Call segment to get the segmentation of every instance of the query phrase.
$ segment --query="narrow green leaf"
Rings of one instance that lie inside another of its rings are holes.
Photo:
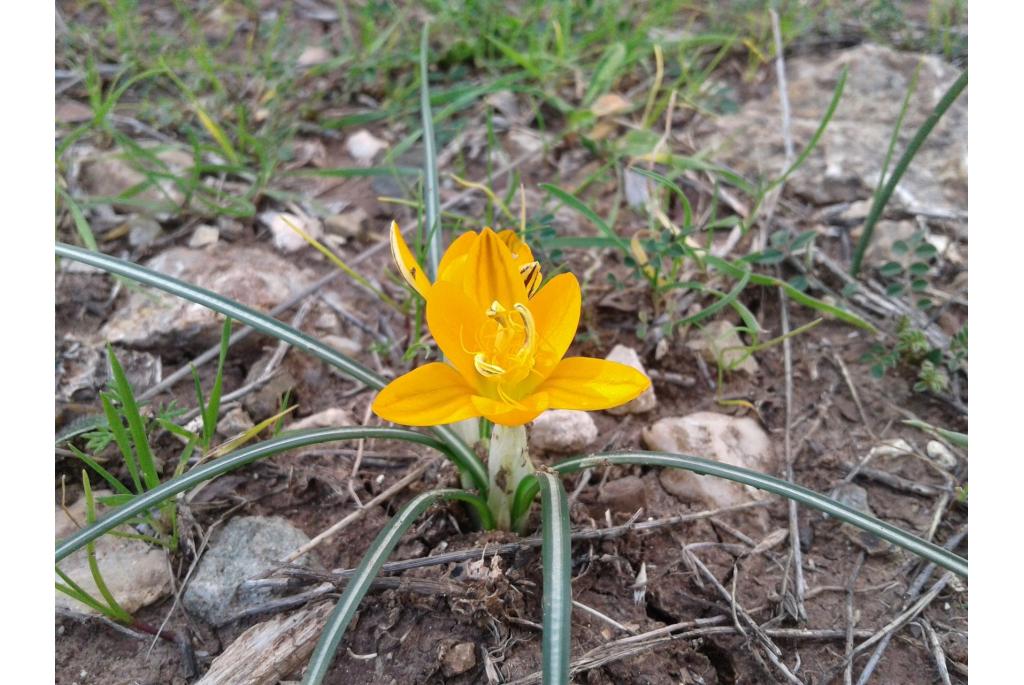
[[[791,499],[853,525],[965,577],[969,574],[967,561],[957,555],[877,518],[846,506],[826,496],[799,485],[751,470],[693,456],[659,452],[625,451],[569,459],[551,467],[556,473],[565,474],[609,464],[634,464],[678,468],[702,475],[723,478]],[[516,493],[513,506],[514,521],[525,513],[539,490],[539,484],[535,477],[526,477],[521,483]]]
[[[107,604],[108,609],[107,613],[122,622],[127,623],[132,621],[131,615],[121,607],[107,586],[98,565],[95,550],[94,540],[86,545],[87,560],[93,580],[99,592]],[[87,471],[83,469],[82,474],[86,508],[86,519],[88,524],[92,525],[95,521],[95,504],[90,482]]]
[[[223,372],[231,335],[232,319],[226,316],[223,326],[218,359],[213,386],[211,390],[209,402],[204,411],[204,447],[209,447],[214,437],[219,413],[223,382]]]
[[[626,241],[617,234],[611,226],[603,219],[576,197],[558,187],[551,184],[543,183],[539,186],[558,200],[580,213],[589,220],[610,240],[625,254],[630,254],[629,246]]]
[[[57,188],[58,192],[66,204],[75,224],[76,230],[83,243],[90,249],[94,251],[98,251],[98,246],[92,230],[81,209],[71,196],[71,195],[59,186]]]
[[[437,270],[441,256],[442,236],[440,221],[440,209],[436,147],[433,124],[433,116],[430,102],[428,61],[429,51],[429,23],[425,23],[422,27],[419,61],[420,89],[420,103],[424,148],[424,174],[425,222],[423,236],[428,247],[427,254],[427,267],[429,276],[432,281],[437,278]]]
[[[112,346],[108,344],[107,348],[108,358],[114,379],[122,411],[128,424],[136,454],[138,458],[140,470],[145,486],[149,489],[156,487],[159,483],[159,477],[145,430],[145,426],[129,382],[113,350]]]
[[[409,430],[394,428],[353,426],[348,427],[321,429],[290,434],[243,449],[187,472],[137,496],[129,503],[111,512],[95,523],[58,542],[56,546],[55,561],[59,562],[98,537],[135,517],[143,514],[178,494],[186,491],[203,482],[263,458],[310,445],[342,440],[370,439],[403,440],[431,447],[453,460],[449,445],[431,436]]]
[[[683,208],[684,216],[683,228],[688,229],[692,227],[693,221],[692,217],[693,215],[691,203],[681,188],[673,181],[659,173],[636,166],[630,167],[631,172],[647,177],[671,191],[678,197]]]
[[[542,666],[543,684],[548,685],[559,685],[569,682],[569,667],[571,647],[571,614],[572,604],[571,581],[571,540],[569,528],[569,510],[567,496],[559,478],[556,474],[541,470],[535,476],[541,492],[542,526],[543,599]]]
[[[952,84],[914,135],[887,181],[875,194],[873,204],[866,221],[851,264],[851,275],[856,276],[860,269],[866,251],[871,241],[874,229],[884,209],[896,187],[923,143],[945,113],[952,105],[966,87],[968,82],[968,71],[964,70],[958,79]]]
[[[423,493],[413,498],[385,526],[376,537],[354,573],[349,579],[345,591],[332,612],[320,637],[303,679],[304,685],[319,685],[323,680],[333,660],[339,644],[360,603],[383,565],[405,532],[423,512],[438,501],[455,499],[471,503],[478,512],[489,514],[485,502],[475,495],[463,490],[446,489]]]
[[[624,43],[616,42],[608,46],[595,68],[589,87],[582,102],[584,107],[590,107],[598,97],[608,91],[612,86],[625,61],[626,55],[626,49]]]
[[[142,493],[143,487],[131,442],[122,422],[121,414],[114,407],[109,395],[101,391],[100,397],[109,428],[120,451],[131,478],[136,491]]]
[[[88,455],[84,453],[72,444],[69,444],[68,447],[76,457],[88,466],[113,488],[116,492],[132,496],[131,490],[113,476],[110,472]]]
[[[106,255],[59,242],[54,248],[57,255],[87,264],[161,290],[211,309],[317,357],[354,379],[378,390],[384,387],[386,381],[376,373],[308,335],[265,314],[208,290],[184,282],[138,265]],[[450,426],[437,426],[432,429],[450,448],[449,457],[460,470],[469,475],[482,493],[486,493],[488,480],[486,469],[470,448],[458,436]]]

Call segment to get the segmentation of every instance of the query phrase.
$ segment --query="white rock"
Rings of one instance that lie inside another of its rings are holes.
[[[130,245],[134,247],[142,247],[151,244],[161,236],[163,232],[161,225],[156,221],[148,217],[136,215],[129,219],[130,228],[128,238]]]
[[[777,460],[769,437],[756,421],[750,418],[730,416],[712,412],[699,412],[682,417],[669,417],[661,419],[643,431],[643,441],[650,449],[700,457],[773,475],[777,468]],[[667,491],[684,501],[702,504],[713,508],[730,506],[767,497],[763,491],[724,479],[698,475],[678,469],[665,468],[660,472],[659,480]]]
[[[298,66],[303,67],[313,66],[325,63],[331,59],[331,52],[320,46],[307,46],[300,55],[297,62]]]
[[[869,453],[870,458],[912,455],[914,451],[913,447],[905,440],[901,438],[896,438],[883,441],[878,445],[872,448]]]
[[[295,422],[288,426],[289,430],[300,430],[354,425],[354,422],[349,412],[340,408],[330,408],[311,415]]]
[[[289,253],[294,252],[308,246],[306,239],[295,230],[292,226],[299,228],[313,238],[319,240],[323,234],[322,226],[319,220],[308,216],[289,213],[269,211],[262,213],[259,217],[262,223],[271,230],[275,247],[282,251]]]
[[[639,396],[626,404],[608,410],[610,414],[619,415],[643,413],[652,410],[656,405],[656,396],[652,385]],[[647,376],[646,371],[636,351],[632,348],[622,345],[616,345],[606,357],[608,361],[617,362],[632,367]]]
[[[323,342],[337,351],[349,357],[355,356],[363,352],[364,346],[358,342],[348,337],[337,335],[329,335],[322,337]]]
[[[530,426],[529,434],[531,447],[540,451],[565,452],[575,452],[584,450],[596,440],[598,432],[595,422],[588,412],[573,410],[549,410],[538,416]]]
[[[746,347],[734,325],[728,321],[719,319],[710,323],[698,332],[695,337],[687,341],[687,347],[702,354],[708,362],[716,365],[723,364],[727,370],[741,371],[751,374],[756,373],[759,367],[752,354],[748,356],[743,348]]]
[[[147,263],[149,268],[210,290],[262,311],[269,310],[309,283],[309,275],[278,255],[257,247],[229,246],[219,244],[203,250],[175,247],[162,252]],[[100,332],[105,340],[131,347],[148,348],[169,346],[180,352],[192,344],[210,346],[219,340],[223,322],[222,317],[209,309],[163,293],[149,291],[131,293],[125,302],[116,309]]]
[[[155,602],[170,593],[171,581],[164,551],[140,540],[123,538],[105,534],[95,542],[96,558],[103,580],[120,606],[130,613]],[[102,602],[102,597],[93,579],[85,548],[69,556],[59,564],[60,569],[87,592]],[[86,520],[85,498],[68,507],[71,517],[59,506],[55,508],[55,539],[63,539],[78,529],[78,524],[84,525]],[[98,612],[79,603],[59,590],[56,594],[56,607],[96,614]],[[94,491],[94,497],[98,498],[111,495],[110,491]],[[136,532],[126,526],[117,529],[128,534]],[[98,515],[102,515],[103,508],[99,507]],[[64,582],[57,576],[57,582]]]
[[[365,210],[360,207],[356,207],[352,211],[328,216],[325,220],[325,227],[328,232],[348,238],[357,237],[362,234],[366,226],[369,217]]]
[[[936,440],[930,440],[926,446],[926,454],[939,465],[945,469],[950,470],[956,467],[957,463],[957,458],[944,444]]]
[[[208,225],[200,225],[194,231],[188,242],[188,247],[196,249],[215,244],[219,241],[220,233],[218,228]]]
[[[236,407],[225,414],[217,423],[217,431],[222,435],[228,437],[232,437],[240,434],[254,427],[254,423],[246,411],[241,407]]]
[[[346,150],[360,165],[369,166],[378,153],[387,147],[387,142],[375,136],[367,130],[363,129],[350,136],[346,141]]]

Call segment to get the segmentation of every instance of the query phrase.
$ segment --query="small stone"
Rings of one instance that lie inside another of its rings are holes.
[[[957,465],[957,459],[947,446],[936,440],[930,440],[926,446],[926,452],[929,457],[935,461],[938,465],[947,470],[953,470]]]
[[[745,349],[747,345],[742,341],[736,328],[731,322],[721,319],[712,322],[703,328],[696,337],[687,342],[687,347],[702,354],[708,362],[716,365],[721,364],[728,370],[736,370],[745,372],[749,374],[755,374],[759,367],[753,355],[747,355]]]
[[[576,452],[584,450],[596,440],[598,433],[595,422],[588,412],[575,410],[548,410],[536,418],[530,426],[530,441],[533,448],[539,451],[566,452]]]
[[[442,661],[442,668],[446,677],[452,677],[466,672],[475,667],[477,662],[475,646],[473,642],[464,642],[452,646],[444,655]]]
[[[655,408],[657,402],[653,386],[653,384],[639,396],[626,404],[609,409],[608,412],[614,415],[635,414],[647,412]],[[616,345],[607,356],[606,360],[620,363],[632,367],[647,376],[646,371],[637,353],[633,348],[622,345]]]
[[[840,529],[845,536],[856,545],[864,550],[868,555],[875,556],[884,554],[890,551],[892,547],[891,543],[848,523],[843,523]],[[869,503],[867,491],[862,487],[853,483],[843,483],[833,489],[830,496],[839,502],[859,512],[874,516]]]
[[[524,127],[513,127],[507,135],[510,142],[523,153],[536,153],[543,149],[545,144],[545,139],[541,133]]]
[[[164,551],[141,540],[113,536],[107,533],[95,541],[96,560],[106,586],[124,611],[132,613],[159,600],[171,592],[171,580]],[[64,559],[59,565],[61,571],[88,593],[102,602],[102,597],[94,581],[85,548]],[[55,539],[64,539],[86,523],[86,504],[84,497],[64,511],[59,505],[55,509]],[[56,592],[56,606],[63,608],[94,614],[100,613],[78,602],[62,592]],[[109,491],[98,490],[93,493],[96,500],[112,495]],[[122,526],[117,529],[121,533],[135,534],[129,526]],[[101,516],[106,509],[97,502],[97,517]],[[56,582],[65,582],[58,576]]]
[[[699,412],[682,417],[662,418],[642,433],[643,442],[652,450],[697,456],[768,474],[774,473],[778,465],[769,437],[757,422],[748,417],[734,417],[713,412]],[[755,488],[723,479],[697,475],[688,471],[666,468],[659,473],[659,481],[666,491],[683,501],[702,504],[712,508],[726,507],[766,498],[767,494]]]
[[[271,230],[275,247],[280,250],[287,253],[295,252],[308,246],[306,239],[295,230],[293,226],[298,228],[313,238],[318,240],[323,236],[323,231],[320,221],[312,217],[282,212],[263,212],[259,217],[261,222]]]
[[[275,254],[260,248],[219,244],[202,250],[176,247],[164,251],[145,264],[151,269],[210,290],[258,310],[267,311],[309,283],[309,275]],[[210,346],[220,339],[223,320],[219,313],[161,292],[132,292],[124,303],[117,308],[100,331],[103,338],[113,343],[139,348],[172,347],[177,353],[195,346]]]
[[[340,214],[335,214],[327,217],[324,222],[326,231],[331,234],[339,235],[348,238],[355,238],[361,236],[365,231],[369,217],[367,213],[361,207],[357,207],[351,211]]]
[[[208,225],[200,225],[194,231],[188,242],[188,247],[196,249],[215,244],[219,241],[220,233],[218,228]]]
[[[599,492],[598,501],[615,512],[621,512],[632,513],[647,506],[646,489],[643,481],[635,476],[627,476],[618,479],[606,482]]]
[[[364,351],[364,346],[360,343],[348,337],[337,335],[327,335],[322,338],[322,342],[344,355],[351,357],[358,355]]]
[[[614,93],[607,93],[597,98],[591,107],[591,111],[595,116],[600,117],[610,116],[623,113],[627,111],[631,108],[632,104],[622,96]]]
[[[870,458],[913,455],[914,451],[913,447],[905,440],[901,438],[897,438],[884,441],[870,450]]]
[[[351,136],[347,139],[345,145],[348,152],[358,163],[364,166],[369,166],[378,153],[387,147],[387,142],[375,136],[368,130],[362,129]]]
[[[128,236],[129,244],[133,247],[143,247],[152,243],[161,236],[163,231],[161,225],[156,221],[148,217],[136,215],[130,218],[128,222],[129,226],[129,232]]]
[[[339,408],[330,408],[311,415],[295,422],[288,426],[289,430],[301,430],[345,426],[350,426],[355,424],[350,413],[346,410]]]
[[[303,67],[307,67],[322,64],[330,60],[332,54],[328,50],[320,46],[307,46],[300,55],[297,62],[298,66]]]
[[[233,437],[253,428],[255,425],[248,413],[241,407],[236,407],[225,414],[217,424],[217,432],[226,437]]]
[[[135,203],[139,201],[157,208],[157,213],[169,211],[183,203],[184,197],[176,185],[168,179],[153,182],[117,152],[104,154],[82,161],[80,178],[83,188],[91,195],[112,198],[117,198],[138,186],[145,189],[131,195],[131,203],[121,203],[115,199],[111,201],[111,205],[131,209],[135,211],[147,211]]]
[[[246,516],[233,518],[215,533],[207,551],[203,556],[182,597],[183,604],[189,611],[215,626],[226,621],[243,609],[266,601],[269,597],[262,591],[238,592],[238,586],[242,582],[276,568],[282,558],[309,542],[309,538],[283,518],[273,517]],[[294,562],[305,567],[313,564],[307,555]]]

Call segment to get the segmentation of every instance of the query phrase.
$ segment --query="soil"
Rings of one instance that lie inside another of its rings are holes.
[[[733,627],[733,609],[686,557],[694,553],[758,623],[772,628],[847,629],[847,590],[852,570],[860,564],[852,605],[857,628],[875,631],[893,619],[922,563],[900,549],[867,556],[836,521],[801,507],[799,525],[806,585],[806,620],[795,619],[784,600],[789,541],[752,556],[735,551],[789,526],[787,502],[772,497],[764,519],[737,513],[573,546],[573,598],[639,633],[682,622],[724,617],[721,628]],[[457,582],[457,594],[426,594],[410,584],[369,593],[348,631],[326,682],[380,684],[513,682],[540,669],[541,580],[539,548],[488,561],[486,579],[470,573],[468,563],[437,565],[403,573],[402,578]],[[896,370],[877,380],[861,360],[876,338],[840,322],[828,321],[792,339],[794,481],[827,494],[879,442],[902,437],[920,450],[929,438],[902,423],[908,411],[927,423],[966,432],[966,413],[949,401],[914,391],[912,375]],[[617,342],[637,348],[656,377],[657,408],[646,415],[618,417],[596,412],[599,437],[593,451],[643,447],[640,431],[661,417],[713,411],[756,417],[781,452],[786,424],[785,371],[781,344],[757,353],[757,374],[728,373],[721,388],[679,337],[669,341],[667,354],[655,360],[653,336],[636,337],[639,316],[655,316],[645,290],[615,293],[604,273],[626,282],[632,272],[615,253],[565,251],[566,267],[578,274],[599,272],[587,282],[581,332],[570,353],[603,357]],[[139,622],[187,634],[197,670],[179,646],[160,639],[132,637],[96,620],[56,616],[56,683],[65,684],[191,683],[240,634],[261,617],[213,628],[188,615],[172,597],[138,612]],[[189,509],[191,545],[216,522],[232,515],[283,516],[311,537],[357,508],[348,491],[355,455],[350,445],[294,452],[252,465],[211,483]],[[722,631],[695,637],[676,637],[635,655],[613,659],[577,674],[577,683],[637,685],[692,683],[719,685],[783,682],[748,636]],[[645,519],[660,519],[701,509],[679,501],[661,487],[654,468],[613,466],[591,478],[572,505],[574,530],[625,523],[635,512],[627,506],[609,508],[601,493],[626,478]],[[924,536],[938,517],[932,538],[941,543],[967,525],[967,503],[910,492],[862,474],[853,481],[865,488],[877,517]],[[59,272],[56,315],[58,344],[67,334],[94,335],[125,295],[113,279],[100,274]],[[419,481],[312,552],[326,569],[355,568],[373,537],[398,507],[419,491],[458,484],[454,467],[437,459]],[[294,380],[298,417],[341,406],[360,422],[372,397],[316,360],[290,351],[282,366]],[[475,533],[464,509],[455,504],[435,507],[405,536],[392,559],[410,559],[516,539],[512,535]],[[936,630],[951,662],[952,682],[966,682],[967,581],[953,581],[921,614]],[[899,630],[875,671],[871,683],[935,683],[936,663],[919,626]],[[845,638],[777,637],[783,662],[806,683],[841,682]],[[390,486],[430,452],[407,443],[370,442],[352,486],[363,502]],[[383,330],[370,313],[375,311],[405,343],[410,323],[339,279],[324,288],[374,330]],[[573,611],[572,655],[576,658],[627,634],[579,608]],[[946,488],[948,483],[923,457],[878,456],[870,467],[914,483]],[[776,290],[750,286],[742,298],[771,338],[780,334],[779,300]],[[263,338],[230,354],[224,391],[242,386],[248,371],[276,342]],[[335,187],[331,193],[365,207],[375,225],[387,217],[364,179]],[[392,374],[404,371],[401,344],[381,355],[365,346],[359,361]],[[57,403],[57,429],[97,409],[96,403]],[[464,642],[472,645],[476,664],[454,675],[444,657]],[[158,349],[165,370],[177,369],[205,348]],[[64,475],[73,499],[78,462],[58,455],[56,470],[57,498]],[[194,404],[192,383],[188,379],[155,401]],[[289,258],[320,276],[334,267],[303,250]],[[552,159],[524,168],[524,182],[542,183],[554,172]],[[188,543],[169,562],[180,584],[194,558]],[[317,302],[300,328],[314,336],[324,334],[317,318],[331,310]],[[269,238],[249,224],[233,244],[269,246]],[[381,240],[379,235],[353,239],[341,251],[350,258]],[[815,313],[790,303],[790,328],[811,322]],[[381,276],[390,270],[386,250],[360,270]],[[129,250],[124,239],[115,245],[136,262],[167,246]],[[945,312],[953,331],[966,321],[966,307],[952,306]],[[158,455],[170,459],[178,444],[165,435],[155,444]],[[634,586],[642,567],[649,580],[638,602]],[[951,474],[956,484],[967,483],[966,459]],[[359,327],[341,321],[341,333],[359,339]],[[378,278],[392,296],[402,297],[392,279]],[[855,659],[854,675],[865,666],[867,654]],[[70,228],[62,227],[57,237],[72,241]],[[685,555],[681,548],[691,543],[706,543]],[[571,494],[580,475],[565,481]],[[459,211],[483,211],[477,202]],[[211,369],[200,370],[207,388]],[[966,540],[954,551],[967,556]]]

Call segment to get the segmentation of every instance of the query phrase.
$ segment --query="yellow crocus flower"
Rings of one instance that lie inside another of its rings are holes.
[[[400,377],[380,391],[373,403],[373,411],[386,421],[417,426],[446,424],[481,416],[506,427],[526,424],[547,409],[603,410],[631,401],[651,385],[648,378],[631,367],[610,361],[581,357],[563,358],[577,331],[581,306],[581,290],[574,274],[560,273],[540,288],[540,270],[529,248],[511,230],[497,233],[486,227],[481,233],[467,232],[453,242],[439,264],[437,281],[431,284],[402,238],[396,224],[392,224],[392,250],[402,275],[426,300],[426,323],[447,361],[426,364]]]

